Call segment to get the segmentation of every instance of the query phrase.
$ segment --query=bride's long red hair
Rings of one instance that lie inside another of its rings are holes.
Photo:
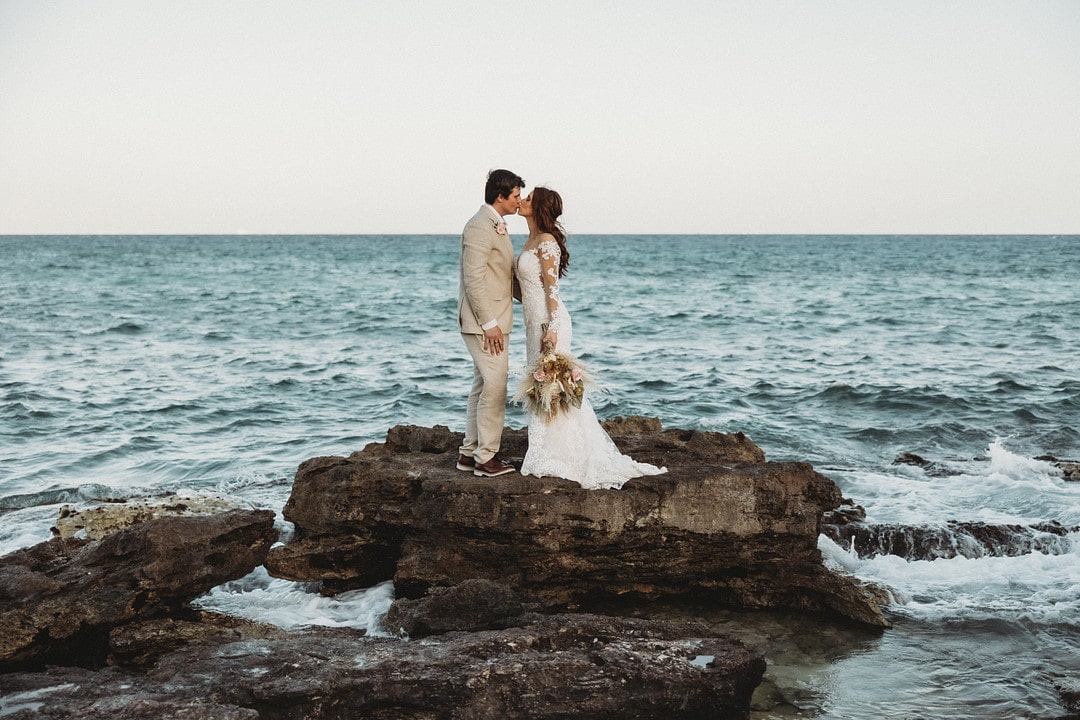
[[[570,259],[569,251],[566,246],[566,233],[558,219],[563,211],[563,204],[562,199],[558,192],[545,187],[534,187],[532,194],[532,208],[538,230],[543,233],[548,233],[555,237],[559,245],[561,253],[559,272],[560,277],[564,276],[568,270]]]

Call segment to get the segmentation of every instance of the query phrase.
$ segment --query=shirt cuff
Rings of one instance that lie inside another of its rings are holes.
[[[494,328],[499,324],[496,318],[496,320],[492,320],[482,325],[481,327],[485,332]]]

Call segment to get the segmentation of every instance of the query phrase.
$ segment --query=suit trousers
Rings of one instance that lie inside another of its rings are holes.
[[[474,378],[467,405],[466,426],[463,444],[460,449],[460,454],[473,457],[478,463],[487,463],[499,450],[505,420],[509,357],[509,336],[503,351],[500,355],[491,355],[483,350],[483,335],[461,333],[474,364]]]

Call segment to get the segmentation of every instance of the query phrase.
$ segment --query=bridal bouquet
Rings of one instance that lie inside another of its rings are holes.
[[[526,405],[531,412],[537,415],[546,415],[549,419],[571,407],[580,408],[588,379],[585,367],[573,356],[549,352],[540,356],[526,371],[514,399]]]

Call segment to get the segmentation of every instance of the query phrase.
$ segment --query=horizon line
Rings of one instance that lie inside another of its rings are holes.
[[[1080,232],[843,232],[595,232],[567,233],[571,237],[593,236],[746,237],[1080,237]],[[164,232],[90,232],[68,233],[59,232],[37,233],[0,233],[0,238],[37,237],[218,237],[226,238],[261,237],[414,237],[459,237],[461,232]],[[511,236],[525,234],[510,232]]]

